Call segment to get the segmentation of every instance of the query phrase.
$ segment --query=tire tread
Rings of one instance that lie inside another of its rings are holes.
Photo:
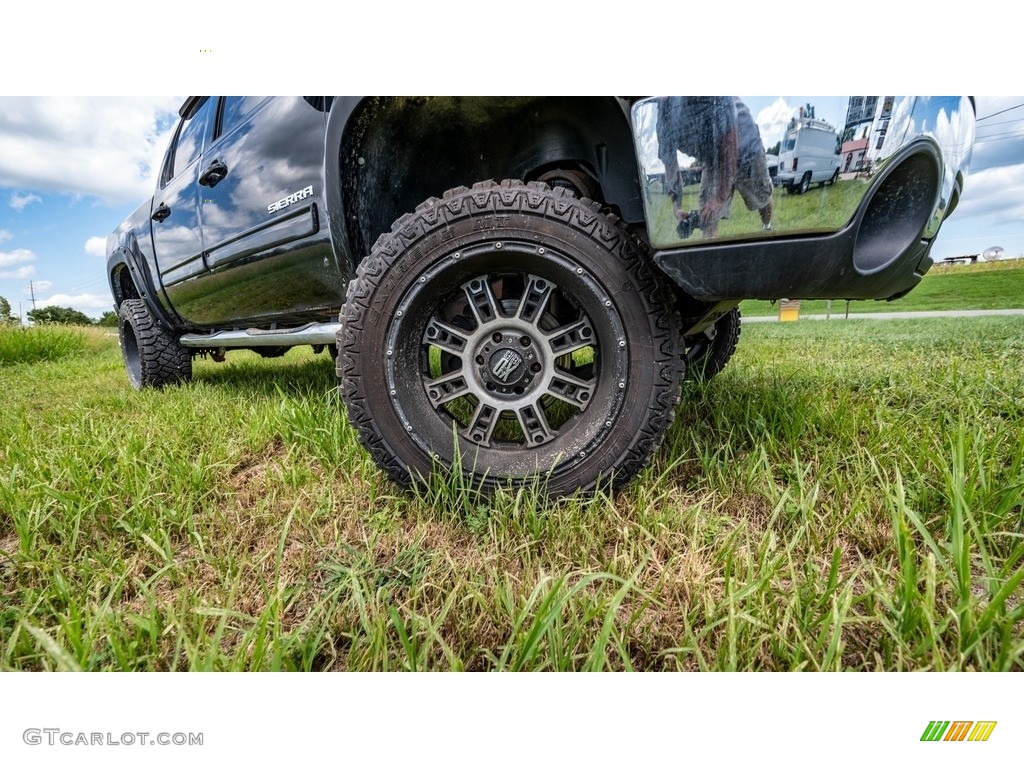
[[[627,231],[618,218],[590,199],[576,197],[570,190],[541,183],[506,180],[477,182],[471,188],[457,187],[419,205],[414,212],[400,217],[389,231],[378,238],[369,255],[359,263],[340,314],[337,366],[341,395],[360,440],[386,474],[397,483],[407,488],[411,481],[410,472],[396,456],[368,410],[361,385],[363,367],[380,363],[361,344],[362,329],[374,302],[375,291],[385,279],[389,270],[408,248],[434,228],[465,217],[494,212],[530,212],[561,221],[587,237],[595,239],[614,255],[633,276],[644,306],[652,319],[657,370],[642,427],[615,460],[611,488],[620,488],[642,468],[662,442],[679,405],[685,365],[680,332],[681,322],[672,297],[648,258],[644,245]],[[585,491],[608,483],[608,478],[596,478],[579,487]]]

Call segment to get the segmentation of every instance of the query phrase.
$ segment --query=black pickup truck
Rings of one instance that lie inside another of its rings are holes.
[[[974,102],[964,97],[885,97],[867,130],[874,131],[874,174],[791,196],[773,194],[752,100],[735,97],[565,98],[192,97],[185,102],[153,196],[108,237],[107,273],[119,316],[121,348],[129,379],[137,389],[188,381],[196,354],[222,360],[228,350],[249,349],[270,357],[302,344],[336,354],[342,397],[362,442],[392,478],[406,484],[439,466],[458,465],[480,487],[541,479],[550,495],[624,482],[646,462],[671,424],[684,376],[713,376],[727,363],[740,335],[739,301],[746,298],[893,299],[911,290],[932,263],[928,253],[941,224],[958,202],[974,137]]]

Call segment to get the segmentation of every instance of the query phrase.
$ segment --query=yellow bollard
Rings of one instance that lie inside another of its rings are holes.
[[[799,317],[800,300],[795,300],[781,299],[779,307],[779,322],[788,322],[797,321]]]

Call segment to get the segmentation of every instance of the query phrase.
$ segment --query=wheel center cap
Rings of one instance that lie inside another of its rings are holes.
[[[491,375],[497,380],[504,384],[512,384],[518,382],[524,375],[526,368],[523,357],[515,349],[505,348],[496,351],[490,358],[488,365]]]

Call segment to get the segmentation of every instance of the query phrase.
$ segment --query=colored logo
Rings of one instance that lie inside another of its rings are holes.
[[[995,728],[997,721],[930,721],[921,737],[920,741],[987,741]]]

